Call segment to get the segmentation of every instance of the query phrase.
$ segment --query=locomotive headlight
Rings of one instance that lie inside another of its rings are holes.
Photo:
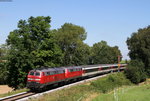
[[[36,81],[40,81],[40,79],[35,79]]]
[[[32,78],[28,78],[28,80],[34,80]]]

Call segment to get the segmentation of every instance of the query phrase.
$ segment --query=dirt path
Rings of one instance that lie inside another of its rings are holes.
[[[10,91],[14,90],[6,85],[0,85],[0,94],[4,94],[5,93],[12,92]]]

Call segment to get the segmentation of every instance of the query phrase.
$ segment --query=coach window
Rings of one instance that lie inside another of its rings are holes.
[[[76,67],[75,69],[72,70],[75,71],[76,71]]]
[[[53,72],[49,72],[49,75],[53,75]]]
[[[61,69],[60,74],[63,73],[63,69],[62,71]]]
[[[50,75],[50,72],[47,72],[46,75]]]
[[[55,72],[55,71],[52,72],[54,76]]]
[[[58,73],[59,74],[63,73],[63,71],[61,70],[59,70]]]
[[[58,74],[58,71],[55,71],[55,74]]]
[[[104,68],[101,69],[104,70],[108,69],[108,67],[104,67]]]
[[[53,75],[54,74],[52,70],[50,73],[50,75]]]

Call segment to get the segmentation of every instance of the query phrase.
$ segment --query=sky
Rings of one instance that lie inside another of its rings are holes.
[[[107,41],[108,45],[113,46],[118,46],[123,56],[123,59],[129,59],[128,54],[129,51],[127,47],[126,42],[127,38],[130,37],[133,32],[137,32],[138,29],[141,28],[147,27],[150,23],[150,14],[149,12],[150,8],[149,3],[150,5],[150,0],[0,0],[0,44],[4,44],[6,39],[10,32],[16,29],[17,29],[17,24],[20,19],[26,20],[31,16],[50,16],[52,21],[50,24],[51,25],[51,29],[55,29],[60,28],[65,22],[70,23],[84,27],[87,33],[87,38],[84,42],[91,46],[95,43],[102,41],[102,40]],[[12,2],[7,2],[10,1]]]

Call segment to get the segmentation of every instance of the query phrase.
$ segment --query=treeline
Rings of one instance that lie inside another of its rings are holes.
[[[126,75],[133,83],[137,83],[136,84],[146,80],[146,78],[150,77],[150,26],[147,27],[142,29],[142,28],[140,29],[136,32],[132,33],[131,37],[127,39],[127,42],[126,40],[128,47],[129,51],[129,55],[131,59],[131,61],[128,66],[128,69],[126,71]]]
[[[0,84],[6,83],[11,87],[18,88],[25,87],[26,83],[26,78],[27,74],[30,70],[34,68],[38,68],[42,66],[53,67],[66,66],[81,65],[102,64],[117,63],[118,61],[116,57],[121,56],[121,52],[117,46],[112,47],[108,45],[106,41],[103,41],[96,43],[91,47],[85,43],[83,42],[86,38],[87,37],[87,33],[85,29],[83,27],[69,23],[66,23],[59,28],[57,29],[51,29],[51,24],[50,26],[51,19],[48,15],[47,17],[41,16],[37,16],[39,17],[31,17],[27,20],[20,20],[18,23],[18,28],[10,32],[10,33],[6,41],[6,47],[1,47],[0,50],[0,61],[5,60],[5,62],[1,62],[0,65],[0,73]],[[6,48],[7,52],[3,50]]]

